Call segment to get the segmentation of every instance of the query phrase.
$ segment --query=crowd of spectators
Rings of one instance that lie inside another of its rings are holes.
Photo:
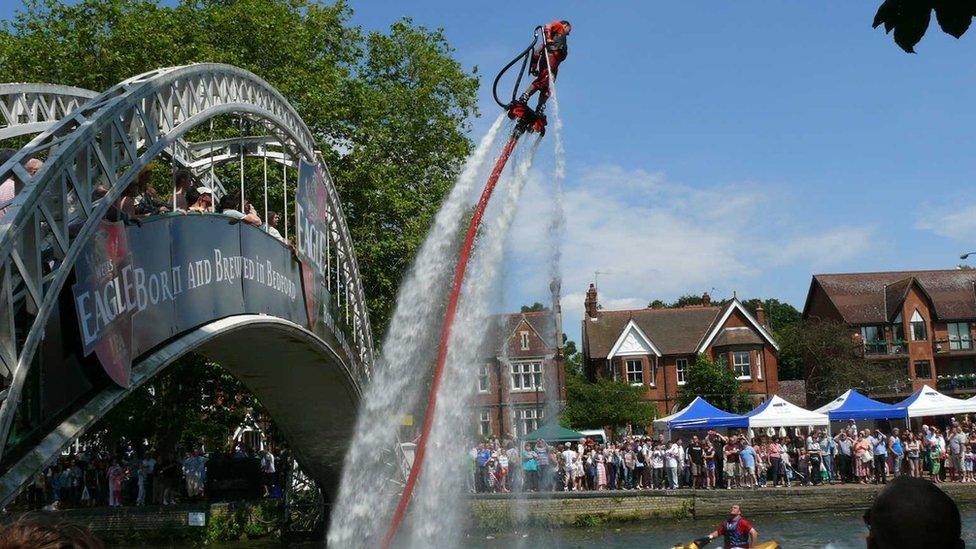
[[[976,464],[976,429],[968,419],[957,422],[953,417],[945,429],[925,424],[916,432],[896,427],[888,429],[859,429],[853,420],[833,436],[821,429],[799,430],[771,429],[761,432],[733,430],[725,435],[714,430],[666,438],[662,432],[654,436],[627,436],[606,445],[589,438],[552,444],[540,439],[534,442],[496,441],[483,443],[470,450],[468,490],[474,492],[616,490],[647,490],[759,488],[842,483],[883,484],[896,475],[930,479],[934,482],[976,482],[973,472]]]
[[[199,450],[188,451],[179,459],[159,459],[150,449],[136,450],[130,445],[117,454],[83,449],[71,455],[63,454],[34,477],[22,496],[29,510],[53,510],[73,507],[167,505],[197,501],[213,501],[217,498],[244,499],[251,497],[280,498],[284,478],[280,463],[286,456],[265,450],[255,452],[241,445],[226,453],[207,454]]]

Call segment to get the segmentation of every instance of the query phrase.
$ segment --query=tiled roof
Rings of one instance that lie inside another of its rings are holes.
[[[552,312],[547,309],[542,311],[504,314],[494,316],[492,324],[492,331],[488,340],[488,344],[496,349],[500,348],[513,333],[523,319],[537,332],[544,342],[547,348],[553,348],[555,326]]]
[[[748,327],[727,327],[722,330],[715,339],[711,346],[718,347],[734,345],[757,344],[764,344],[763,338],[752,329]]]
[[[605,358],[632,318],[638,326],[663,354],[694,354],[702,340],[717,320],[722,311],[721,307],[689,307],[673,309],[644,309],[613,311],[601,311],[597,319],[583,319],[583,332],[586,339],[589,359]]]
[[[936,317],[941,320],[976,319],[976,270],[952,269],[954,270],[908,271],[869,273],[824,274],[814,275],[814,284],[819,284],[847,323],[854,324],[863,324],[888,322],[893,318],[904,299],[911,284],[915,281],[932,302]]]

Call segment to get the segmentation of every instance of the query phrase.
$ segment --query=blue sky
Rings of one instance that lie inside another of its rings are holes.
[[[642,307],[652,300],[711,290],[714,296],[777,297],[801,308],[813,272],[954,268],[961,252],[976,248],[976,205],[972,197],[976,109],[972,108],[976,78],[972,60],[976,34],[955,40],[933,26],[913,55],[903,53],[884,32],[870,27],[878,2],[498,2],[461,7],[455,2],[389,2],[354,2],[357,23],[378,29],[405,13],[424,25],[443,27],[465,65],[478,65],[483,72],[482,119],[474,124],[479,135],[497,111],[489,97],[490,77],[528,38],[533,24],[563,17],[574,23],[569,56],[561,69],[558,88],[568,157],[566,188],[567,236],[563,259],[565,332],[577,340],[584,288],[600,269],[600,298],[605,307]],[[514,236],[505,298],[509,309],[545,296],[545,265],[540,238],[544,191],[530,188]]]
[[[976,30],[957,41],[932,26],[913,56],[904,53],[870,23],[880,0],[812,2],[582,2],[464,2],[448,1],[352,1],[356,24],[380,30],[404,15],[430,27],[443,27],[462,64],[482,70],[481,118],[473,122],[476,140],[498,112],[489,95],[494,72],[528,42],[533,25],[560,17],[575,24],[558,85],[567,154],[566,201],[567,229],[563,261],[565,332],[577,340],[583,292],[597,270],[609,272],[600,276],[600,300],[607,308],[642,307],[655,298],[670,300],[684,293],[776,297],[801,307],[813,272],[954,268],[961,252],[976,249],[976,205],[973,201],[976,69],[972,62]],[[547,202],[543,184],[530,185],[513,234],[505,287],[506,307],[543,299],[547,288],[540,216]],[[0,17],[10,16],[10,2],[1,3]],[[548,177],[542,162],[536,180]]]

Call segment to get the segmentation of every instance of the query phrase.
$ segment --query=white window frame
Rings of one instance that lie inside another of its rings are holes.
[[[491,389],[490,376],[489,369],[489,365],[482,365],[479,370],[477,384],[478,393],[489,393]]]
[[[527,392],[544,391],[543,375],[543,364],[541,360],[533,360],[529,361],[515,361],[511,362],[510,370],[511,392]]]
[[[763,365],[762,361],[763,353],[762,351],[757,351],[756,356],[757,380],[763,380]]]
[[[676,361],[676,377],[678,386],[687,384],[687,377],[689,365],[689,360],[686,358],[677,358]]]
[[[752,369],[751,352],[749,351],[732,351],[733,359],[732,363],[733,372],[735,373],[738,380],[751,380]],[[736,359],[745,354],[746,360],[745,365],[748,369],[748,375],[740,375],[740,367],[744,365],[740,363]]]
[[[913,313],[910,323],[911,341],[928,341],[928,332],[927,323],[921,316],[917,309]],[[923,331],[923,337],[919,338],[916,335],[915,326],[920,323]]]
[[[523,436],[539,428],[544,422],[545,413],[543,407],[526,406],[513,408],[512,416],[513,426],[518,436]]]
[[[644,386],[644,367],[643,360],[639,357],[624,358],[625,366],[625,372],[628,383],[633,386]],[[635,363],[637,367],[636,369],[631,369]],[[635,378],[640,378],[638,379],[632,379],[632,375]]]
[[[519,332],[520,338],[520,349],[524,351],[529,350],[530,346],[529,345],[529,332],[524,330]]]
[[[947,328],[949,344],[949,350],[972,350],[973,346],[971,331],[971,325],[967,322],[952,322],[947,324]],[[964,329],[959,328],[964,327]]]
[[[479,423],[478,427],[480,436],[487,437],[492,435],[491,424],[490,411],[486,410],[480,411],[479,419]]]

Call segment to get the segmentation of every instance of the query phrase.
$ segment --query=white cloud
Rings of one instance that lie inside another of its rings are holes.
[[[931,206],[923,208],[915,224],[916,228],[930,231],[940,236],[969,243],[976,240],[976,205],[971,205],[960,207],[956,204],[946,207],[935,207]]]
[[[665,299],[687,293],[697,294],[717,286],[717,296],[729,295],[732,289],[775,268],[803,266],[809,268],[835,265],[866,253],[874,243],[874,229],[866,226],[818,227],[802,216],[802,201],[782,196],[756,184],[745,184],[694,187],[670,181],[664,174],[614,166],[600,166],[569,177],[564,200],[566,225],[562,258],[564,329],[571,334],[582,313],[585,289],[599,269],[600,302],[605,309],[640,308],[655,298]],[[527,188],[513,230],[510,249],[508,295],[530,302],[548,294],[547,233],[552,200],[544,179],[537,173]]]

